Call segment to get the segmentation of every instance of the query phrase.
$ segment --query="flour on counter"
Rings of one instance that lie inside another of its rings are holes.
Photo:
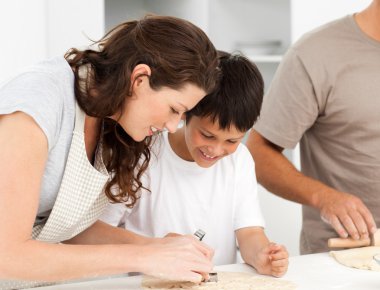
[[[158,290],[171,289],[179,289],[214,290],[232,290],[230,289],[239,290],[295,290],[297,287],[295,283],[279,278],[275,278],[255,275],[247,273],[233,272],[218,272],[218,282],[201,283],[200,285],[190,282],[170,281],[148,276],[144,276],[142,282],[142,289],[154,289]]]

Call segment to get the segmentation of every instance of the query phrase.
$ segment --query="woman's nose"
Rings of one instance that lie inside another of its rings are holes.
[[[177,130],[179,123],[182,119],[183,114],[179,115],[177,115],[169,120],[169,121],[165,123],[165,127],[170,133],[174,133]]]

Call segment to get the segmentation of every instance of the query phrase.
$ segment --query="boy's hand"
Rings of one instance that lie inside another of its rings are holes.
[[[259,274],[271,275],[276,277],[280,277],[284,275],[288,268],[288,253],[285,247],[281,245],[273,244],[275,243],[271,243],[263,248],[257,253],[254,266]]]

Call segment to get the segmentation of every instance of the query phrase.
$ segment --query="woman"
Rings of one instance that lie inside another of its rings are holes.
[[[184,112],[190,109],[214,88],[218,76],[216,51],[206,35],[198,28],[187,21],[172,17],[149,16],[139,21],[132,21],[119,25],[98,42],[96,50],[70,50],[64,58],[56,58],[40,63],[11,80],[0,89],[0,280],[0,289],[19,288],[55,281],[136,271],[161,277],[195,281],[201,281],[201,273],[208,273],[212,267],[210,260],[213,251],[197,240],[188,237],[156,239],[148,239],[130,232],[111,227],[97,220],[108,201],[117,202],[126,201],[131,207],[137,201],[136,193],[142,185],[140,179],[150,159],[150,136],[164,129],[174,132]],[[118,192],[111,193],[112,186],[119,188]],[[13,282],[20,279],[27,282]]]

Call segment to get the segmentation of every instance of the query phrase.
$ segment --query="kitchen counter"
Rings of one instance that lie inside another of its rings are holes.
[[[298,286],[297,290],[326,290],[333,289],[356,290],[380,290],[380,272],[375,272],[364,270],[353,269],[340,265],[331,257],[326,253],[320,254],[316,254],[290,257],[290,262],[288,272],[284,277],[278,279],[284,279],[295,282]],[[122,277],[114,277],[81,282],[36,288],[32,289],[51,290],[82,289],[101,290],[113,290],[140,289],[141,277],[139,274],[138,276]],[[230,265],[217,266],[215,270],[220,271],[246,272],[255,273],[252,268],[244,264],[234,264]]]

